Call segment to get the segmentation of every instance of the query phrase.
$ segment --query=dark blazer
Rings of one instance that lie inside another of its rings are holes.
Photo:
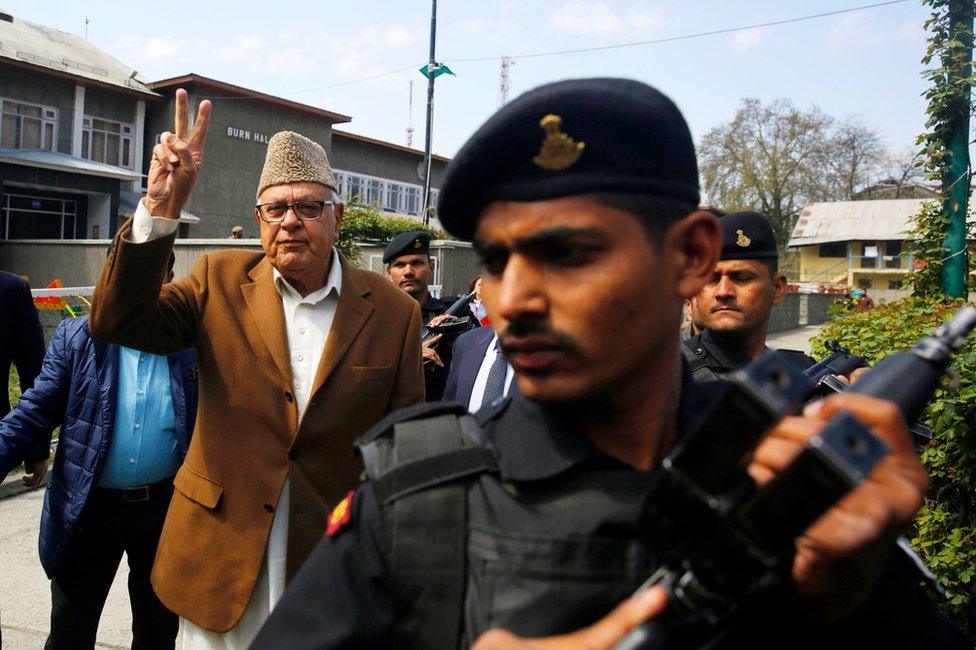
[[[56,576],[77,526],[84,505],[104,466],[113,430],[118,386],[119,347],[92,338],[87,326],[87,318],[64,319],[56,329],[35,385],[24,393],[16,406],[0,423],[0,478],[21,461],[26,450],[39,441],[46,447],[55,427],[62,426],[54,462],[42,512],[39,543],[41,562],[48,576]],[[197,360],[194,350],[186,350],[169,356],[170,380],[180,457],[186,454],[196,414],[197,392]]]
[[[5,387],[9,389],[8,382],[11,363],[17,368],[22,392],[30,388],[40,370],[44,354],[44,344],[43,333],[36,309],[32,301],[29,286],[19,276],[0,270],[0,378]],[[0,417],[6,415],[11,407],[6,389],[0,397]]]
[[[485,354],[495,334],[494,329],[489,326],[472,329],[459,336],[455,342],[447,383],[443,395],[443,401],[452,401],[459,402],[467,406],[470,399],[475,381]]]

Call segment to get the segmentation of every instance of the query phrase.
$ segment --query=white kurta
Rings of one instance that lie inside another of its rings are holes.
[[[274,269],[275,288],[281,296],[292,376],[292,385],[299,423],[310,398],[314,378],[337,310],[342,279],[337,250],[333,249],[333,261],[326,286],[304,298]],[[176,650],[244,650],[250,645],[283,593],[285,585],[289,508],[289,480],[286,476],[275,512],[264,561],[245,613],[235,627],[226,633],[213,632],[200,627],[186,619],[180,618]],[[141,202],[134,217],[131,240],[138,243],[166,236],[176,229],[177,221],[159,217],[152,218]]]

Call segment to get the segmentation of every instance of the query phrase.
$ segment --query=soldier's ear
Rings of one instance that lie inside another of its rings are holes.
[[[675,291],[678,298],[685,300],[697,295],[711,276],[718,260],[721,247],[721,232],[714,216],[708,211],[698,210],[681,219],[668,230],[665,239],[664,251],[668,256],[675,277]]]

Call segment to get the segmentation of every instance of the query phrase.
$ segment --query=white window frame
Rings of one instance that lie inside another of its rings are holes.
[[[127,169],[134,169],[135,143],[135,129],[133,124],[85,114],[82,121],[82,158],[92,161]],[[108,160],[104,160],[106,151],[103,152],[103,160],[99,161],[92,157],[92,149],[95,131],[106,135],[103,146],[107,147],[107,136],[116,134],[119,138],[119,151],[117,160],[113,162]],[[119,126],[118,133],[95,128],[93,120],[114,124]],[[129,165],[123,164],[126,149],[128,151]]]
[[[419,217],[422,213],[422,200],[423,188],[419,185],[400,182],[364,174],[342,170],[333,170],[340,195],[347,201],[354,197],[352,188],[354,184],[359,188],[355,195],[363,201],[374,206],[378,200],[380,209],[385,212]],[[436,200],[437,190],[432,189],[432,202]]]
[[[14,149],[24,149],[22,140],[23,136],[23,129],[22,124],[24,116],[14,112],[7,113],[7,104],[27,106],[41,109],[41,117],[28,119],[41,119],[41,140],[37,148],[52,151],[57,151],[59,114],[59,108],[5,97],[0,97],[0,121],[3,115],[13,115],[20,120],[18,141]],[[45,147],[45,133],[48,126],[52,127],[51,148]],[[2,129],[2,123],[0,123],[0,129]]]

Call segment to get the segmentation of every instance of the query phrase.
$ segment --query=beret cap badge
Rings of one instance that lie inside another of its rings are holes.
[[[585,142],[577,142],[567,134],[561,132],[562,119],[559,115],[549,114],[541,119],[539,123],[546,133],[539,152],[533,159],[534,163],[544,169],[555,171],[567,169],[577,162],[585,146]]]
[[[748,247],[751,243],[751,239],[745,235],[742,229],[735,230],[737,235],[736,244],[741,247],[744,248]]]

